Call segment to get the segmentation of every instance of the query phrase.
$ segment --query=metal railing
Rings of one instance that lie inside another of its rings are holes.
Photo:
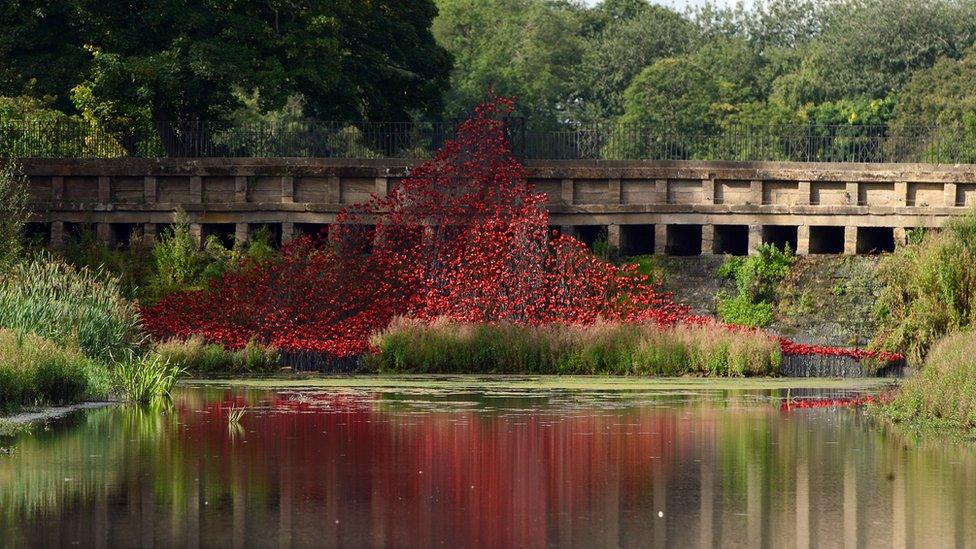
[[[955,127],[821,126],[810,125],[736,126],[710,132],[677,132],[645,125],[615,123],[580,125],[553,131],[528,131],[522,118],[508,118],[506,126],[512,151],[518,158],[565,160],[717,160],[740,161],[976,163],[976,133]],[[206,122],[162,123],[142,131],[113,132],[69,119],[51,123],[0,120],[0,157],[42,158],[181,157],[287,157],[428,159],[445,141],[454,137],[459,121],[386,123],[380,122],[328,122],[307,120],[282,123],[258,122],[231,126]]]

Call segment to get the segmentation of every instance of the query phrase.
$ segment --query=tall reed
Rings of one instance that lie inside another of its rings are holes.
[[[534,326],[509,323],[486,323],[470,324],[441,319],[428,323],[401,318],[373,336],[371,342],[380,352],[366,359],[367,367],[383,372],[458,373],[593,374],[676,375],[692,374],[724,376],[765,375],[776,373],[781,359],[778,342],[761,333],[729,330],[720,326],[679,326],[664,328],[650,324],[602,323],[587,326],[557,324]]]
[[[35,405],[60,405],[73,403],[89,398],[102,398],[109,392],[109,373],[104,365],[87,357],[75,347],[66,347],[34,334],[19,333],[12,330],[0,329],[0,411],[10,411],[22,406]]]
[[[115,354],[134,349],[143,339],[137,306],[123,297],[116,280],[97,270],[77,269],[61,260],[42,254],[33,259],[15,264],[0,280],[0,327],[27,333],[33,333],[67,346],[77,345],[88,357],[105,361]]]
[[[901,387],[894,401],[882,409],[893,420],[919,427],[947,428],[976,433],[976,331],[966,331],[944,338],[933,347],[920,373]]]

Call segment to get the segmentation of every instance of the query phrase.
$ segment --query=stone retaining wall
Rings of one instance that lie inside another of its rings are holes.
[[[763,242],[788,243],[799,253],[869,253],[889,250],[913,227],[939,227],[947,219],[976,206],[976,165],[782,163],[778,162],[610,161],[528,161],[526,167],[530,183],[547,194],[552,225],[591,243],[603,238],[627,255],[646,253],[689,255],[720,253],[745,254]],[[92,226],[103,242],[124,244],[132,230],[152,235],[171,220],[176,207],[186,211],[196,235],[219,234],[228,238],[246,239],[257,227],[268,226],[280,241],[333,224],[342,207],[388,192],[409,171],[409,161],[269,158],[127,159],[31,159],[23,162],[30,181],[33,231],[56,247],[81,226]]]

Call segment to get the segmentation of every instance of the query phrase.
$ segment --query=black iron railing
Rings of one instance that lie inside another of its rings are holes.
[[[579,160],[719,160],[740,161],[976,163],[976,133],[955,127],[823,126],[807,125],[730,127],[710,132],[677,132],[645,125],[616,123],[579,125],[552,131],[527,130],[523,118],[510,118],[505,121],[512,150],[519,158]],[[163,123],[138,131],[111,131],[69,119],[48,123],[0,120],[0,156],[25,158],[128,157],[312,157],[335,158],[427,158],[456,133],[458,121],[392,123],[300,121],[281,123],[215,124],[204,122]]]

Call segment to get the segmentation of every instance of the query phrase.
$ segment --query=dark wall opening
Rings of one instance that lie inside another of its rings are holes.
[[[640,224],[636,225],[620,225],[620,253],[624,256],[631,256],[653,254],[655,247],[655,230],[654,225],[646,224]]]
[[[216,238],[224,248],[231,249],[234,247],[236,238],[236,225],[233,223],[205,223],[201,225],[201,238],[203,245],[212,236]]]
[[[889,253],[895,250],[894,232],[893,228],[887,227],[857,227],[857,246],[856,250],[857,254],[872,254]]]
[[[666,254],[677,256],[689,256],[700,255],[702,251],[701,247],[702,239],[702,225],[667,225],[667,231]]]
[[[48,246],[51,242],[51,223],[33,222],[29,222],[24,225],[22,231],[22,240],[26,245],[31,247],[36,246]]]
[[[266,233],[269,242],[275,249],[280,248],[282,240],[281,223],[250,223],[248,226],[248,235],[249,239],[254,239]]]
[[[109,246],[121,249],[127,249],[132,245],[134,240],[140,240],[143,234],[143,227],[141,224],[129,223],[111,223],[109,226]]]
[[[765,225],[762,230],[762,241],[767,244],[771,244],[781,249],[785,249],[787,245],[794,253],[797,249],[797,226]]]
[[[96,226],[92,223],[86,223],[64,222],[63,235],[65,243],[79,243],[86,240],[96,240]]]
[[[845,245],[845,228],[834,226],[811,226],[809,236],[809,254],[843,254]]]
[[[311,236],[316,243],[327,243],[328,241],[330,225],[322,223],[295,223],[293,237],[296,238],[302,236]]]
[[[713,237],[713,253],[718,254],[726,254],[743,256],[748,254],[748,225],[715,225]]]
[[[601,240],[606,242],[607,236],[607,227],[604,225],[580,225],[575,227],[575,237],[582,242],[592,251],[596,242]]]

